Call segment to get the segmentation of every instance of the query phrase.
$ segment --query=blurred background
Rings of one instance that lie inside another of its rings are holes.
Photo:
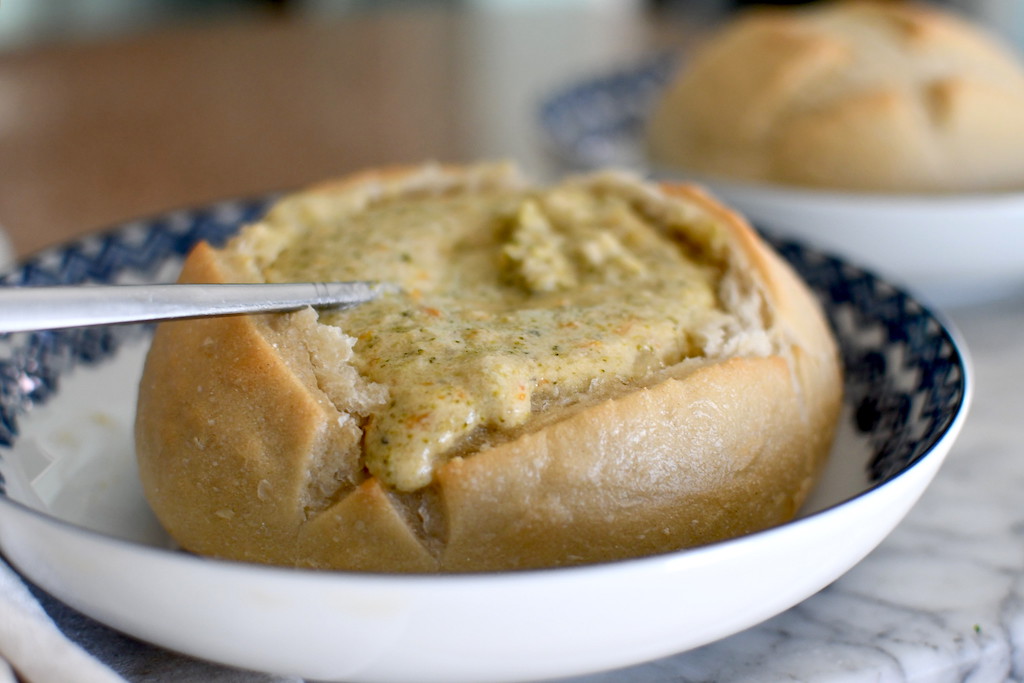
[[[686,14],[706,20],[715,20],[724,14],[744,6],[772,4],[781,5],[807,4],[816,0],[559,0],[547,3],[542,0],[0,0],[0,49],[7,50],[60,41],[99,39],[143,31],[197,23],[274,16],[301,16],[315,18],[329,18],[355,12],[389,11],[414,7],[481,8],[509,8],[531,6],[602,5],[607,8],[631,6]],[[980,20],[1016,42],[1024,36],[1024,9],[1020,0],[923,0],[930,3],[954,8]]]
[[[543,97],[573,81],[632,65],[662,50],[683,50],[710,25],[749,3],[745,0],[231,0],[0,0],[0,222],[19,256],[128,219],[220,199],[287,189],[368,166],[435,159],[453,161],[512,157],[532,172],[544,172],[547,160],[538,139],[537,106]],[[1018,44],[1024,43],[1024,3],[1019,0],[945,0]]]

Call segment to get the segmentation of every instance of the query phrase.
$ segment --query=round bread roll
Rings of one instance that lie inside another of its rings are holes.
[[[655,163],[724,179],[857,191],[920,193],[1022,190],[1024,179],[1024,69],[1010,51],[966,21],[940,11],[908,2],[824,2],[809,7],[751,11],[740,15],[715,34],[681,68],[652,113],[647,136],[649,155]]]
[[[739,217],[691,186],[655,186],[613,171],[572,178],[550,187],[532,187],[508,164],[459,167],[426,166],[368,172],[288,196],[219,250],[202,243],[189,255],[179,280],[190,283],[375,280],[394,283],[398,290],[351,309],[173,321],[158,326],[141,380],[136,423],[137,457],[145,493],[160,521],[183,548],[200,554],[276,565],[386,572],[462,572],[574,565],[659,553],[745,534],[790,520],[811,489],[832,442],[842,391],[836,344],[816,301],[792,271]]]

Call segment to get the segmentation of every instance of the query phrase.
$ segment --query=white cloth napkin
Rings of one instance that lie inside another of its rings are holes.
[[[30,683],[123,683],[124,679],[63,635],[14,571],[4,562],[0,560],[0,682],[5,683],[21,680]]]

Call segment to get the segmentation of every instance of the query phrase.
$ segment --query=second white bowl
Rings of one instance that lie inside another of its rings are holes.
[[[780,237],[791,237],[833,253],[841,254],[848,260],[876,271],[887,279],[915,292],[921,298],[941,306],[955,306],[1024,293],[1024,194],[915,196],[829,192],[733,182],[676,173],[674,177],[684,177],[702,184],[728,204],[740,211],[759,227]]]

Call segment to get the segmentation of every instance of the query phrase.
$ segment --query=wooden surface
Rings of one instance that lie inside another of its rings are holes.
[[[456,14],[434,9],[357,15],[314,22],[308,18],[271,18],[176,29],[108,41],[60,45],[0,54],[0,221],[19,256],[120,221],[183,206],[289,188],[367,166],[428,160],[463,161],[483,157],[539,158],[533,120],[536,104],[545,90],[649,52],[654,44],[650,23],[625,10],[577,18],[570,13]]]

